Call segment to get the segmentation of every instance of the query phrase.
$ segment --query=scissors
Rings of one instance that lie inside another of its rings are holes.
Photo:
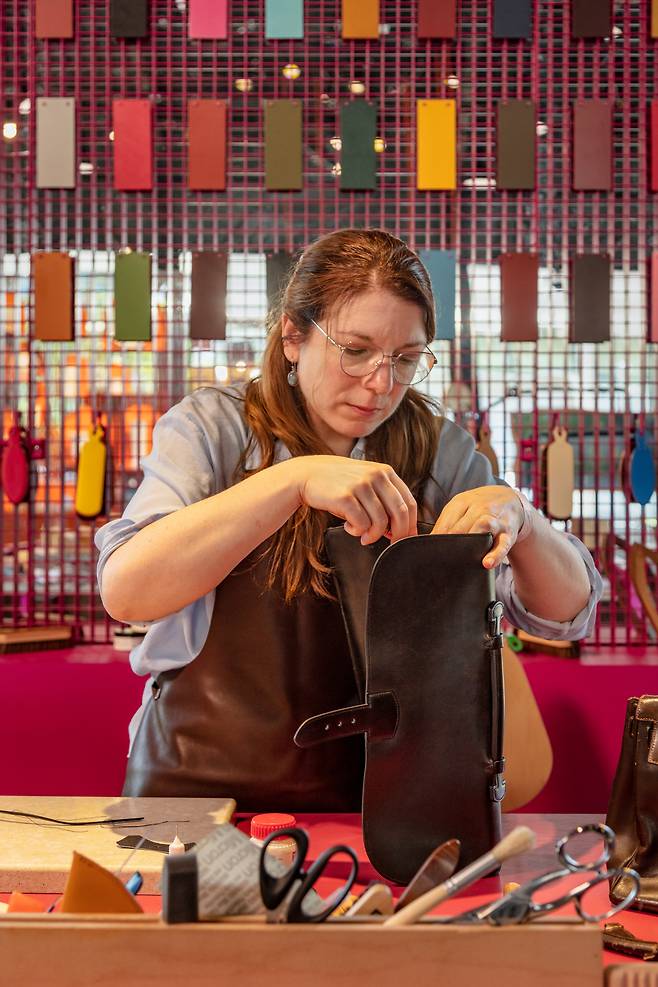
[[[454,917],[450,922],[488,922],[494,925],[518,924],[531,921],[543,914],[547,914],[572,902],[578,914],[585,922],[598,923],[608,919],[631,904],[639,892],[640,878],[636,871],[626,868],[604,869],[615,847],[615,832],[604,824],[589,824],[577,827],[556,843],[556,854],[561,868],[533,879],[493,902],[489,904]],[[603,913],[593,914],[587,910],[583,903],[584,895],[599,884],[609,881],[622,874],[633,883],[625,898]],[[569,853],[569,842],[586,833],[594,833],[602,837],[603,847],[595,861],[581,862]],[[586,872],[594,876],[560,896],[546,901],[535,901],[535,896],[540,890],[573,874]]]
[[[294,827],[275,831],[266,838],[261,849],[259,866],[260,888],[263,901],[273,921],[286,921],[290,923],[315,923],[324,921],[339,906],[349,893],[357,877],[358,861],[356,854],[350,847],[340,844],[326,849],[308,869],[304,869],[309,846],[308,834],[303,830]],[[316,883],[323,874],[327,866],[337,854],[349,857],[351,867],[350,872],[344,883],[326,899],[321,897],[315,889]],[[271,840],[290,837],[296,843],[296,854],[292,865],[282,872],[282,865],[267,854],[267,848]]]

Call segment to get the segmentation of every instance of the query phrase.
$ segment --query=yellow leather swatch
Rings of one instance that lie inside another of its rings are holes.
[[[92,860],[74,850],[72,864],[63,893],[60,911],[64,913],[118,914],[123,913],[141,913],[143,910],[135,898],[125,887],[119,878]]]
[[[90,430],[88,439],[82,446],[79,457],[76,488],[75,507],[76,512],[81,518],[93,519],[103,512],[107,457],[107,447],[105,443],[105,429],[99,424]]]
[[[454,100],[436,99],[422,99],[417,101],[417,189],[422,190],[450,190],[456,188],[457,175],[456,162],[456,104]]]
[[[379,35],[379,19],[380,15],[379,6],[379,0],[343,0],[342,7],[342,39],[377,39]]]

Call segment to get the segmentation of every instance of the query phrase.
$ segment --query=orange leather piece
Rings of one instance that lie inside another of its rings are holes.
[[[123,913],[139,913],[143,911],[136,899],[125,887],[119,878],[92,860],[79,853],[74,851],[72,864],[63,894],[60,911],[64,913],[118,914]]]

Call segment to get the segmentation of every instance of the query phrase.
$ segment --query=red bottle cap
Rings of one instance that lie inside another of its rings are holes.
[[[250,833],[251,837],[259,840],[263,840],[269,835],[274,832],[296,826],[296,820],[293,815],[281,813],[257,814],[252,819]]]

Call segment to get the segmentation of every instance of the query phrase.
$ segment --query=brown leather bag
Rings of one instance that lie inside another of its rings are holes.
[[[616,832],[616,844],[609,863],[610,868],[622,867],[635,869],[640,875],[640,892],[630,908],[658,912],[658,696],[645,696],[628,699],[620,756],[610,798],[606,822]],[[629,878],[622,876],[611,881],[610,898],[615,903],[623,899],[630,889]]]
[[[406,884],[436,845],[448,839],[460,838],[462,866],[491,849],[500,837],[500,803],[506,787],[502,779],[503,695],[500,622],[503,606],[494,598],[494,575],[481,564],[492,542],[491,535],[412,536],[390,545],[384,539],[366,548],[339,527],[328,530],[326,539],[360,690],[365,699],[361,704],[306,719],[295,735],[297,745],[307,747],[328,740],[365,732],[367,741],[363,799],[364,846],[374,867],[390,880]]]

